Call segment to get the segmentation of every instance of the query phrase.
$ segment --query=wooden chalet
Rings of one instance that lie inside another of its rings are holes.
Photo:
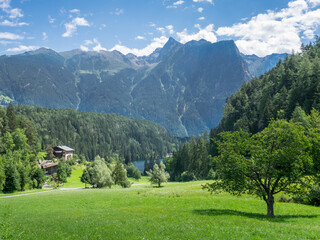
[[[60,158],[64,158],[66,160],[72,159],[73,157],[73,155],[74,149],[71,148],[67,146],[55,146],[57,147],[53,147],[53,155],[54,153],[55,157]]]
[[[43,169],[45,174],[48,175],[52,175],[57,172],[58,166],[58,162],[44,161],[40,163],[40,167]]]

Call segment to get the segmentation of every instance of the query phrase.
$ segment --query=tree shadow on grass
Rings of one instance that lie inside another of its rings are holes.
[[[198,215],[216,216],[220,216],[224,215],[228,216],[238,216],[251,218],[264,221],[266,220],[272,222],[284,222],[291,219],[300,218],[313,218],[320,217],[320,215],[305,215],[301,214],[293,215],[277,215],[273,218],[269,217],[265,214],[246,212],[236,210],[226,209],[196,209],[192,211]]]

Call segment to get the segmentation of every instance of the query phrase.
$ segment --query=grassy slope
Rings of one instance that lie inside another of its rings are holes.
[[[0,235],[7,231],[15,239],[167,239],[318,239],[320,235],[320,208],[294,204],[276,203],[275,208],[276,218],[272,219],[265,217],[266,207],[264,202],[250,197],[234,197],[227,194],[212,195],[200,189],[203,182],[193,182],[189,183],[171,183],[162,188],[153,188],[149,185],[138,185],[129,189],[92,189],[63,191],[58,190],[36,195],[31,195],[0,200]]]

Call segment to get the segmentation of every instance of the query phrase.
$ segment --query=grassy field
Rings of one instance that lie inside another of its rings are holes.
[[[192,182],[188,183],[170,183],[161,188],[153,188],[147,183],[127,189],[105,189],[53,190],[45,193],[0,199],[0,238],[6,235],[10,239],[320,239],[320,208],[296,204],[282,203],[275,203],[275,218],[271,219],[265,216],[266,212],[266,206],[264,202],[252,197],[235,197],[228,194],[212,195],[201,189],[202,182]]]

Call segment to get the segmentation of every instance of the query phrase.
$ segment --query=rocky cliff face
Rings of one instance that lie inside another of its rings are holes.
[[[145,57],[138,57],[131,54],[124,55],[117,51],[109,52],[84,52],[75,50],[58,54],[50,49],[40,49],[36,51],[14,56],[0,56],[0,94],[15,100],[16,103],[57,108],[73,108],[84,111],[116,113],[131,117],[146,119],[159,123],[168,129],[172,134],[182,137],[194,135],[205,131],[217,125],[222,116],[223,106],[227,97],[234,93],[244,81],[249,81],[252,77],[244,60],[233,41],[221,41],[213,44],[204,40],[189,42],[183,45],[171,38],[164,47]]]

